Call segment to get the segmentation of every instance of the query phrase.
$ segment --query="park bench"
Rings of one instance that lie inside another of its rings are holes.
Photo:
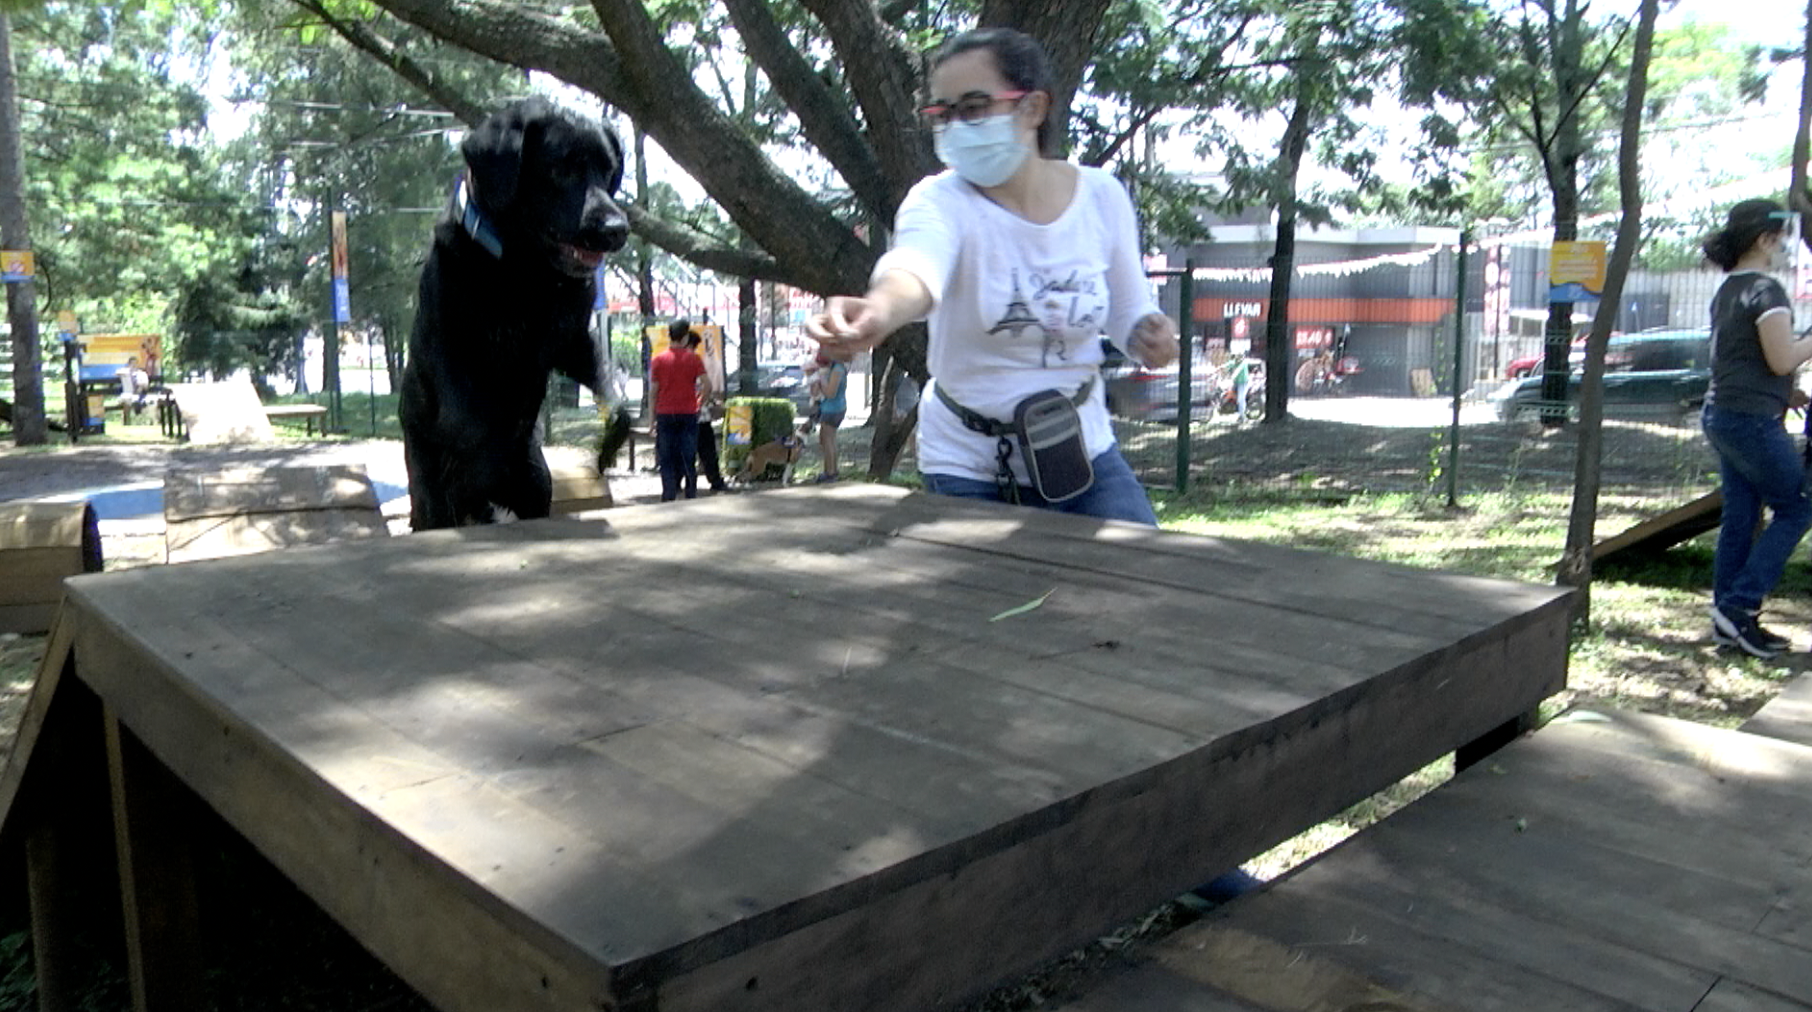
[[[318,420],[324,434],[328,410],[324,405],[304,404],[278,404],[266,405],[263,409],[267,417],[274,422],[291,422],[299,420],[304,424],[306,434],[311,436],[315,434],[316,425]]]
[[[607,522],[553,519],[73,578],[0,791],[0,855],[24,853],[40,950],[59,957],[78,922],[103,915],[62,891],[95,875],[60,848],[85,810],[117,813],[128,953],[141,1009],[195,1007],[192,823],[169,813],[198,803],[212,810],[437,1008],[902,1012],[947,1007],[1031,968],[1340,811],[1440,756],[1512,727],[1565,681],[1568,592],[853,484],[610,511]],[[80,965],[61,962],[48,979],[81,981]]]

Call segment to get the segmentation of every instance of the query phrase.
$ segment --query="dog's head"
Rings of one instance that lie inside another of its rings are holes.
[[[494,114],[466,137],[460,148],[467,165],[471,198],[498,234],[505,249],[528,248],[545,257],[557,270],[574,277],[589,277],[605,255],[624,247],[628,232],[627,217],[612,197],[622,182],[622,144],[608,125],[588,122],[538,96],[513,103]]]

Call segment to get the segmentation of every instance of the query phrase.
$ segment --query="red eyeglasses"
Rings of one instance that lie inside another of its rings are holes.
[[[938,100],[921,108],[920,114],[928,124],[934,127],[943,127],[958,118],[965,123],[973,124],[986,117],[997,102],[1018,100],[1029,92],[1021,90],[1010,90],[997,93],[978,91],[969,92],[954,100]]]

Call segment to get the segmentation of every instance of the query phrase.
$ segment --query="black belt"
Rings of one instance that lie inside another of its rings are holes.
[[[981,414],[955,401],[945,390],[941,384],[934,384],[936,394],[941,402],[955,414],[966,428],[985,435],[1000,437],[1014,434],[1017,430],[1013,423],[1000,421]],[[1091,375],[1069,399],[1072,405],[1079,408],[1087,401],[1092,392],[1095,377]]]

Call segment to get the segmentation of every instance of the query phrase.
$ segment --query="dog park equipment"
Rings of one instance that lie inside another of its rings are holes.
[[[607,523],[557,518],[74,578],[14,751],[0,778],[0,855],[25,838],[38,936],[53,954],[74,920],[99,913],[63,899],[58,884],[91,875],[55,846],[84,809],[115,812],[138,1008],[183,1007],[194,986],[191,824],[162,806],[204,803],[440,1010],[900,1010],[945,1007],[1020,973],[1287,838],[1456,748],[1472,754],[1564,684],[1569,592],[854,484],[612,511]],[[113,773],[81,781],[70,772],[94,761]],[[74,980],[80,969],[51,960],[50,980]]]
[[[1565,715],[1269,886],[1230,902],[1143,952],[1140,967],[1101,982],[1059,1012],[1171,1012],[1182,1009],[1389,1009],[1407,1012],[1678,1009],[1785,1012],[1812,1008],[1802,898],[1812,887],[1805,828],[1812,819],[1812,683],[1804,675],[1739,730],[1613,710]]]
[[[372,482],[362,465],[310,467],[241,468],[220,470],[171,470],[166,474],[163,497],[167,559],[173,563],[260,552],[301,545],[386,536],[388,532]]]
[[[167,384],[158,408],[166,435],[196,443],[272,441],[276,438],[270,419],[249,379],[241,375],[221,382]]]
[[[70,502],[0,502],[0,633],[41,633],[47,631],[63,594],[64,577],[102,570],[103,560],[96,514],[86,501]]]

